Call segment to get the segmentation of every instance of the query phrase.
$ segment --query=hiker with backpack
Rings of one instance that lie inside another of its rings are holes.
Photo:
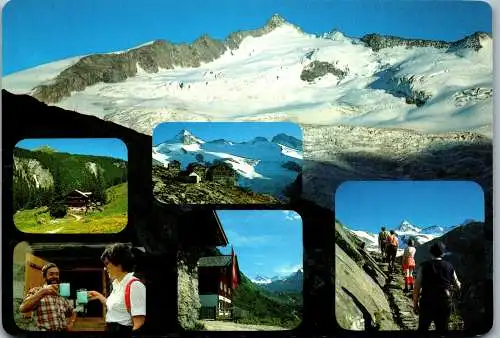
[[[381,232],[380,232],[378,237],[379,247],[381,251],[383,261],[386,262],[386,256],[387,238],[389,235],[389,234],[384,226],[381,227]]]
[[[396,235],[394,230],[391,230],[386,242],[387,242],[386,252],[387,254],[387,258],[389,265],[389,271],[394,271],[395,267],[395,261],[397,253],[398,245],[398,239]]]
[[[89,291],[88,295],[90,300],[99,300],[106,308],[106,328],[108,332],[117,337],[130,337],[140,329],[144,324],[146,316],[146,290],[145,286],[138,278],[134,277],[134,256],[129,246],[121,243],[117,243],[107,247],[101,257],[109,277],[112,281],[112,290],[107,298],[97,291]]]
[[[408,244],[404,251],[402,259],[402,267],[404,278],[405,285],[404,292],[412,291],[414,286],[413,273],[415,266],[415,262],[414,257],[416,252],[416,248],[414,247],[414,243],[413,239],[409,239],[407,244]]]
[[[418,269],[413,296],[414,312],[419,315],[418,331],[428,331],[433,320],[437,331],[443,333],[447,331],[452,309],[452,297],[451,290],[453,286],[460,290],[461,286],[452,264],[442,259],[445,252],[445,247],[443,243],[439,241],[430,246],[430,252],[433,258],[421,264]]]

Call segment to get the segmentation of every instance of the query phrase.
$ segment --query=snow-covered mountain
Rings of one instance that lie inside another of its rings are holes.
[[[285,276],[277,276],[270,278],[263,276],[257,275],[252,280],[253,283],[260,285],[269,291],[278,292],[301,292],[303,285],[303,269],[301,268],[295,272],[289,275]]]
[[[490,34],[476,33],[456,42],[414,40],[370,34],[361,38],[349,37],[338,31],[317,35],[307,33],[275,14],[264,27],[251,31],[233,33],[223,42],[203,35],[191,45],[198,53],[189,52],[184,45],[173,45],[165,41],[155,41],[118,53],[81,56],[44,65],[9,75],[2,79],[2,87],[14,93],[33,95],[44,102],[116,122],[150,135],[154,125],[166,121],[293,121],[301,124],[324,125],[338,124],[363,126],[408,128],[423,132],[439,132],[473,130],[491,136],[493,109],[493,42]]]
[[[272,280],[268,278],[263,276],[257,275],[251,281],[256,284],[268,284],[272,283]]]
[[[252,140],[244,142],[233,142],[229,140],[219,139],[208,141],[203,140],[195,136],[189,130],[181,130],[174,138],[153,146],[152,155],[154,160],[166,165],[171,161],[178,160],[181,164],[181,169],[186,169],[189,164],[198,162],[211,164],[215,161],[222,161],[228,164],[238,173],[238,186],[249,187],[253,192],[268,193],[280,195],[285,187],[294,182],[298,175],[302,164],[302,141],[288,135],[282,134],[277,135],[270,141],[263,137],[257,137]],[[290,146],[278,143],[283,141]],[[289,147],[294,145],[297,149]]]
[[[417,245],[423,244],[429,241],[442,236],[448,232],[458,227],[463,226],[476,221],[469,219],[462,223],[453,226],[443,227],[437,225],[425,227],[419,227],[414,225],[407,220],[403,220],[398,227],[393,229],[397,234],[399,242],[399,247],[397,256],[403,255],[403,250],[407,247],[407,243],[410,238],[416,241]],[[378,233],[371,233],[360,230],[355,230],[347,229],[364,242],[366,250],[379,252],[378,239]],[[390,232],[390,228],[386,227]]]

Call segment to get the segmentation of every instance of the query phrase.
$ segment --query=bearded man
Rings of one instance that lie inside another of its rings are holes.
[[[74,312],[72,304],[58,293],[60,280],[58,267],[53,263],[48,263],[42,269],[43,277],[45,281],[44,285],[30,289],[19,308],[21,313],[25,313],[34,311],[37,319],[36,323],[38,331],[71,331],[76,318],[76,313]]]

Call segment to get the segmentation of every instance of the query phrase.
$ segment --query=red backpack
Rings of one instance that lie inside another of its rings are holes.
[[[128,281],[126,285],[125,292],[125,307],[126,305],[127,312],[131,313],[131,305],[130,294],[131,284],[136,281],[141,281],[139,278],[133,277]]]

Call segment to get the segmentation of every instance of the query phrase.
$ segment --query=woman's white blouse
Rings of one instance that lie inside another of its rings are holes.
[[[125,288],[127,283],[133,277],[133,273],[129,273],[119,282],[114,279],[112,292],[111,292],[106,301],[107,310],[106,317],[106,322],[112,322],[128,326],[133,326],[133,324],[131,316],[146,316],[146,289],[143,283],[139,281],[136,281],[131,284],[130,290],[131,314],[128,313],[125,303]]]

